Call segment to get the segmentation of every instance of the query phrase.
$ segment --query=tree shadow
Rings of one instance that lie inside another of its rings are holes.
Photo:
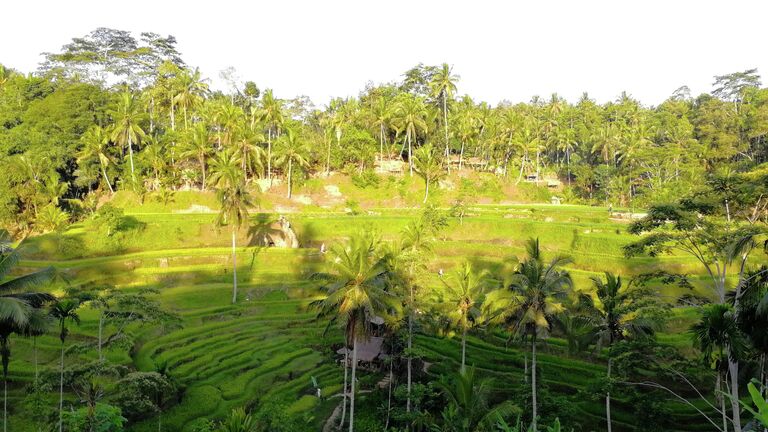
[[[275,226],[276,220],[273,215],[267,213],[259,213],[253,218],[253,222],[248,229],[248,246],[258,246],[267,247],[274,246],[273,237],[281,234],[281,231]]]

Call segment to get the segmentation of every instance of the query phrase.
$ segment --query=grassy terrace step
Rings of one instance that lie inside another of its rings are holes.
[[[137,211],[130,214],[142,229],[126,232],[119,249],[105,244],[87,224],[76,225],[63,236],[83,242],[83,248],[68,252],[57,251],[52,234],[30,239],[23,267],[38,268],[51,265],[64,269],[75,285],[89,281],[110,283],[128,292],[151,286],[159,289],[158,301],[181,316],[184,327],[161,335],[151,328],[128,328],[139,339],[131,358],[120,350],[106,351],[110,361],[141,370],[153,370],[157,363],[167,362],[173,375],[187,386],[182,403],[169,407],[163,418],[164,430],[189,431],[197,419],[223,417],[231,409],[264,398],[288,400],[290,410],[300,416],[316,416],[312,424],[321,424],[337,403],[318,403],[309,386],[314,375],[326,397],[341,390],[344,369],[318,348],[341,339],[336,331],[324,337],[325,322],[317,322],[307,304],[317,295],[316,284],[307,278],[320,265],[319,245],[328,245],[366,226],[379,231],[385,239],[393,239],[420,211],[415,209],[370,209],[381,214],[352,216],[330,212],[295,214],[288,216],[305,248],[295,250],[249,247],[243,231],[237,247],[239,301],[231,305],[231,252],[228,235],[217,233],[212,224],[214,215],[191,215]],[[449,271],[466,259],[480,268],[497,269],[502,259],[524,254],[524,241],[530,236],[539,236],[547,256],[560,252],[576,258],[569,267],[578,289],[591,290],[590,278],[607,269],[627,274],[659,268],[693,273],[692,279],[699,288],[705,283],[694,260],[684,255],[624,258],[621,248],[635,238],[626,232],[626,224],[608,220],[607,209],[575,206],[521,205],[472,205],[464,224],[453,223],[436,245],[428,266],[433,272],[431,283],[440,284],[436,274],[439,267]],[[603,425],[604,408],[600,400],[584,400],[582,390],[605,373],[604,360],[568,356],[566,342],[550,338],[546,348],[540,348],[538,358],[542,380],[551,392],[574,400],[576,412],[590,425]],[[529,347],[515,344],[507,348],[505,335],[498,333],[468,337],[468,362],[495,379],[497,393],[509,395],[525,391],[523,369]],[[456,371],[461,358],[459,340],[417,335],[415,345],[432,364],[431,376]],[[11,364],[11,400],[20,401],[24,393],[20,384],[33,376],[31,341],[15,339]],[[674,310],[669,332],[660,334],[659,340],[690,351],[690,341],[683,332],[697,316],[697,310]],[[85,307],[81,326],[72,326],[69,342],[93,342],[97,329],[97,312]],[[41,366],[57,368],[59,343],[55,333],[37,339]],[[689,424],[691,430],[708,430],[691,408],[671,401],[665,405],[674,421]],[[614,401],[616,429],[631,430],[634,420],[629,401]],[[68,364],[94,360],[94,351],[67,356]],[[154,418],[131,427],[131,431],[157,431]],[[665,288],[671,299],[679,292]]]

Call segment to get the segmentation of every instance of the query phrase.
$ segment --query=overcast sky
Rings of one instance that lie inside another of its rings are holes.
[[[426,1],[422,0],[334,1],[206,1],[128,0],[122,1],[49,0],[5,2],[0,23],[0,63],[28,73],[36,69],[42,52],[59,50],[62,45],[101,26],[138,32],[145,31],[175,35],[186,63],[199,67],[215,86],[220,86],[219,72],[231,65],[242,79],[255,81],[260,88],[273,88],[278,98],[307,95],[320,106],[332,97],[357,95],[368,80],[376,83],[399,80],[403,72],[419,62],[429,64],[450,63],[460,77],[459,92],[494,104],[502,100],[527,101],[534,95],[546,97],[555,92],[573,102],[585,91],[600,102],[613,100],[624,90],[648,105],[657,105],[681,85],[688,85],[694,94],[710,91],[713,76],[757,67],[768,82],[768,35],[766,31],[768,1],[613,0],[609,1]]]

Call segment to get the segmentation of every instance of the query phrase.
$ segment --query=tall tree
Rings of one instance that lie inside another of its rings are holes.
[[[100,126],[96,125],[88,129],[81,138],[83,146],[82,150],[78,153],[77,160],[79,165],[83,165],[87,161],[97,159],[104,180],[109,189],[110,193],[115,193],[110,182],[106,169],[112,161],[109,145],[109,136]]]
[[[224,152],[212,164],[213,173],[211,179],[217,190],[217,196],[220,206],[220,210],[216,222],[218,226],[229,226],[231,230],[233,274],[233,289],[232,304],[237,303],[237,268],[236,245],[236,235],[242,225],[248,222],[248,208],[254,205],[250,194],[246,188],[242,171],[239,166],[239,161],[228,152]]]
[[[10,336],[14,334],[25,336],[37,332],[41,320],[35,319],[36,312],[46,303],[56,299],[50,293],[33,291],[52,279],[54,273],[53,268],[48,268],[18,277],[12,277],[11,272],[21,259],[18,250],[10,247],[7,237],[0,235],[0,355],[3,367],[4,393],[3,422],[3,431],[7,432],[7,389],[8,371],[11,354],[10,345]]]
[[[581,294],[581,304],[594,328],[598,348],[608,347],[608,359],[607,376],[609,387],[605,399],[607,426],[607,431],[612,432],[610,386],[611,372],[613,361],[611,350],[614,343],[629,338],[637,338],[650,336],[654,333],[655,321],[641,313],[643,309],[651,307],[653,303],[650,291],[632,284],[636,279],[631,280],[627,286],[623,285],[622,278],[606,271],[604,281],[596,276],[591,278],[595,289],[596,299],[586,294]]]
[[[506,325],[512,333],[524,337],[530,337],[532,361],[531,375],[532,395],[532,430],[537,431],[537,382],[536,371],[537,367],[536,348],[538,339],[547,337],[557,314],[564,311],[563,303],[572,285],[570,274],[561,267],[571,262],[567,257],[557,256],[549,262],[544,261],[538,239],[531,239],[526,243],[527,257],[518,266],[506,287],[490,293],[488,300],[491,310],[495,310],[495,318]]]
[[[425,193],[423,203],[427,202],[429,195],[430,185],[436,183],[444,174],[441,166],[442,164],[433,148],[431,144],[424,145],[426,146],[421,147],[415,152],[414,163],[415,169],[418,175],[424,179],[425,185]]]
[[[141,124],[145,117],[145,115],[137,99],[129,91],[124,91],[119,94],[113,108],[108,112],[114,121],[111,137],[112,140],[120,145],[128,147],[132,180],[135,180],[133,153],[133,143],[138,144],[145,134]]]
[[[454,278],[450,283],[444,281],[444,292],[440,294],[439,304],[448,318],[452,321],[453,326],[461,332],[461,343],[462,349],[460,370],[463,375],[466,369],[466,337],[469,330],[480,322],[482,304],[484,300],[487,283],[485,271],[477,274],[473,271],[470,263],[466,262],[458,269]]]
[[[427,132],[427,124],[426,120],[427,114],[427,109],[423,101],[420,97],[414,96],[407,94],[402,94],[398,101],[394,113],[394,120],[398,128],[405,131],[408,148],[409,170],[412,177],[414,165],[412,147],[419,131]]]
[[[282,127],[284,120],[283,105],[281,100],[275,98],[271,89],[267,89],[262,96],[261,107],[259,112],[259,116],[267,128],[268,147],[267,152],[267,177],[271,182],[272,174],[272,139],[279,134],[279,128]]]
[[[429,86],[432,97],[441,100],[442,104],[443,118],[443,122],[445,133],[445,157],[450,159],[449,142],[448,107],[448,99],[452,100],[457,88],[456,83],[460,77],[452,74],[452,69],[447,63],[443,63],[437,70],[430,81]],[[448,164],[448,172],[450,172],[450,164]]]
[[[292,196],[292,183],[294,172],[294,166],[300,168],[310,165],[308,159],[309,148],[300,135],[299,131],[294,128],[286,128],[285,133],[281,137],[279,141],[279,154],[276,160],[277,165],[287,166],[287,171],[286,175],[288,190],[287,196],[290,200]]]
[[[728,431],[728,418],[722,388],[722,383],[728,370],[728,357],[742,353],[746,348],[746,341],[739,329],[731,306],[723,304],[713,304],[704,308],[699,321],[691,327],[694,342],[701,351],[704,359],[716,372],[715,395],[719,401],[723,424],[723,431]],[[734,429],[738,427],[734,418],[732,422]]]
[[[60,367],[59,407],[59,415],[58,426],[59,432],[63,431],[63,399],[64,377],[64,359],[66,339],[69,333],[67,325],[68,322],[80,323],[80,318],[77,311],[80,306],[79,300],[74,298],[65,298],[52,305],[50,309],[50,315],[58,321],[59,331],[59,338],[61,342]]]
[[[320,310],[319,316],[329,318],[343,327],[347,344],[352,346],[352,367],[350,389],[350,409],[349,432],[354,432],[355,391],[358,344],[368,339],[370,335],[372,318],[385,317],[397,309],[397,298],[388,289],[386,273],[388,268],[378,252],[378,239],[371,235],[360,235],[352,238],[348,243],[336,246],[331,251],[332,260],[329,261],[329,271],[321,276],[326,282],[323,287],[325,296],[312,304]]]

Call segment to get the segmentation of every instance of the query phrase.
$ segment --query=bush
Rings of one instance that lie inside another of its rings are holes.
[[[124,430],[123,426],[127,420],[122,415],[121,410],[117,407],[106,404],[97,403],[92,415],[87,407],[81,408],[74,411],[65,411],[62,413],[63,419],[63,430],[69,432],[120,432]]]
[[[381,179],[373,170],[368,169],[360,173],[356,173],[352,174],[351,178],[351,182],[357,187],[363,189],[370,187],[376,188],[379,187]]]

